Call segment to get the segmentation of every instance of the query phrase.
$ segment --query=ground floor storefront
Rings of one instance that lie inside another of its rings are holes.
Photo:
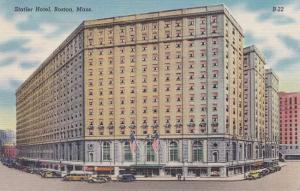
[[[27,166],[33,168],[37,168],[58,170],[63,172],[67,174],[73,171],[83,171],[95,174],[108,175],[135,174],[134,175],[143,177],[166,176],[175,177],[179,176],[186,177],[228,177],[237,175],[245,173],[250,171],[259,169],[273,165],[279,162],[277,160],[273,160],[266,162],[259,160],[252,160],[246,161],[242,163],[220,163],[216,164],[212,163],[205,163],[197,165],[193,164],[180,164],[175,165],[169,164],[143,164],[117,165],[102,165],[98,163],[69,162],[65,161],[53,161],[39,160],[21,159],[22,165]]]
[[[37,166],[43,168],[49,168],[63,171],[67,173],[75,170],[88,171],[95,173],[107,173],[116,175],[124,173],[133,173],[140,176],[150,177],[155,176],[176,176],[180,175],[184,176],[205,177],[216,176],[225,177],[243,173],[255,169],[263,167],[263,162],[267,156],[265,151],[266,145],[261,142],[238,139],[229,136],[225,137],[222,135],[218,136],[207,136],[175,138],[160,138],[158,146],[154,147],[154,140],[150,139],[137,139],[134,145],[127,139],[89,140],[83,140],[36,145],[24,146],[19,146],[20,153],[18,157],[26,159],[30,165]],[[269,154],[275,152],[276,147],[269,146],[270,150]],[[109,170],[104,168],[110,168]]]

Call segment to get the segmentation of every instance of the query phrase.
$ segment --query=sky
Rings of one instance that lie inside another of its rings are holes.
[[[245,46],[254,44],[263,52],[268,67],[272,67],[279,77],[280,81],[280,91],[300,91],[300,4],[297,0],[293,1],[287,0],[282,1],[268,0],[247,0],[249,1],[219,0],[63,0],[0,0],[0,129],[15,129],[16,125],[16,120],[15,91],[20,85],[51,53],[83,20],[93,19],[156,11],[219,4],[225,4],[233,16],[243,28],[245,39]],[[92,12],[55,13],[39,12],[14,12],[15,7],[70,7],[75,8],[80,6],[90,8],[92,8]],[[274,6],[284,7],[282,12],[273,11]]]

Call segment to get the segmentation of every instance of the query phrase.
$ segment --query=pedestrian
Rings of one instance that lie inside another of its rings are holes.
[[[178,180],[181,181],[181,174],[178,174]]]

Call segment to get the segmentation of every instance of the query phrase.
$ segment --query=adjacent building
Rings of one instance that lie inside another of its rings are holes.
[[[266,143],[265,147],[265,157],[268,158],[278,158],[279,146],[280,137],[279,132],[279,92],[278,94],[279,88],[279,79],[278,77],[272,69],[266,69],[265,72],[265,99],[266,97],[265,104],[265,128],[266,126],[265,133],[265,139]]]
[[[244,128],[244,90],[243,75],[245,70],[243,56],[243,30],[223,5],[217,5],[117,17],[85,21],[62,43],[18,89],[16,93],[17,105],[17,146],[19,150],[18,157],[30,162],[42,162],[49,168],[60,168],[65,171],[85,169],[102,173],[107,172],[117,174],[131,170],[135,170],[137,174],[150,175],[174,175],[179,174],[201,176],[209,176],[213,173],[222,176],[241,173],[253,163],[252,150],[259,142],[264,140],[265,124],[264,120],[265,108],[264,61],[258,53],[248,59],[259,59],[259,72],[256,77],[259,82],[256,103],[262,104],[255,111],[259,121],[250,127]]]
[[[245,135],[246,139],[250,141],[247,145],[248,147],[247,157],[251,159],[261,159],[264,157],[265,135],[265,72],[265,60],[262,54],[255,45],[244,48],[243,52],[244,56],[244,102],[244,123]]]
[[[300,120],[300,92],[281,92],[279,93],[280,99],[280,153],[283,158],[289,160],[293,160],[300,159],[300,154],[299,141],[298,143],[300,132],[299,124]]]
[[[11,130],[4,130],[0,129],[0,158],[5,158],[9,157],[10,158],[14,158],[16,155],[16,144],[15,135],[15,131]]]

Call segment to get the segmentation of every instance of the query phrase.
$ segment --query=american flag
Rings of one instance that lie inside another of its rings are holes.
[[[152,147],[155,152],[158,152],[159,148],[159,136],[157,132],[154,134],[154,138],[152,143]]]
[[[137,143],[136,138],[134,133],[133,131],[130,135],[130,148],[132,153],[135,153],[137,149]]]

